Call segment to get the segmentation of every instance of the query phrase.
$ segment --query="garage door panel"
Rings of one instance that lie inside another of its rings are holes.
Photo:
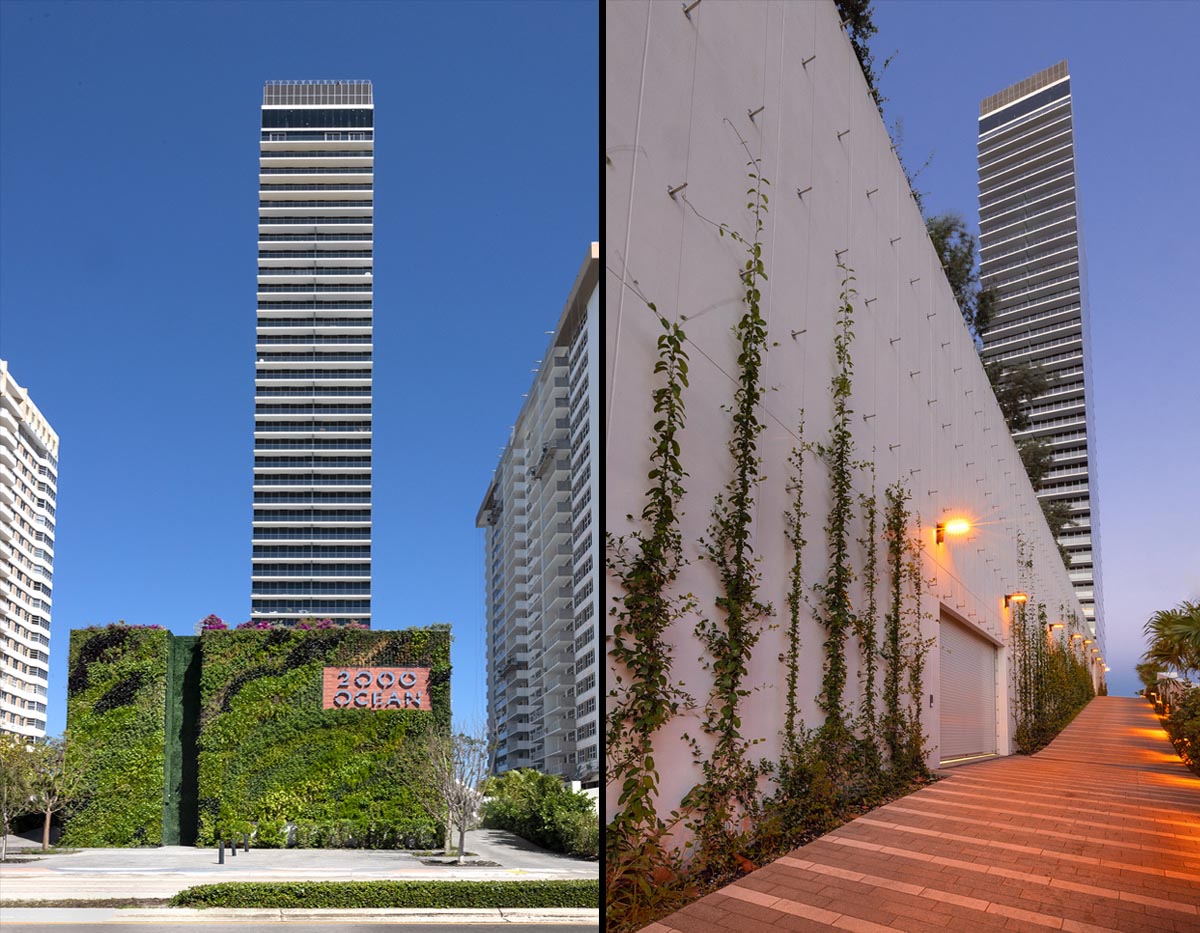
[[[951,618],[942,615],[939,628],[939,646],[941,693],[940,722],[940,756],[942,760],[996,752],[996,651],[994,645]]]

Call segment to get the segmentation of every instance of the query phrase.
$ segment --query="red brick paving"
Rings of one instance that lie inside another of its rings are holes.
[[[643,933],[675,933],[842,930],[865,933],[1041,930],[1200,933],[1200,779],[1181,765],[1150,706],[1139,698],[1097,697],[1055,741],[1036,756],[1013,756],[954,769],[949,777],[849,823],[650,926]]]

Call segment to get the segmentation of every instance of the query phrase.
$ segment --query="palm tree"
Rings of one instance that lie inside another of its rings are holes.
[[[1200,602],[1184,601],[1174,608],[1155,612],[1145,624],[1144,632],[1150,640],[1150,645],[1144,656],[1146,661],[1173,668],[1185,677],[1192,673],[1200,672]]]

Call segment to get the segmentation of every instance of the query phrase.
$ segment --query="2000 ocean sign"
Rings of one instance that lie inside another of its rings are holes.
[[[389,668],[325,667],[323,674],[323,709],[413,709],[432,710],[428,686],[429,668]]]

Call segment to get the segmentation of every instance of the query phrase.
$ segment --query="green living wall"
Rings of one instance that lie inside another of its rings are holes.
[[[219,836],[255,831],[258,846],[283,846],[290,840],[297,846],[391,848],[436,845],[443,829],[428,818],[396,778],[394,756],[406,737],[432,717],[441,727],[450,728],[450,627],[439,627],[390,631],[339,629],[300,631],[293,629],[206,631],[200,639],[200,706],[198,748],[199,845],[213,845]],[[322,709],[322,676],[325,666],[429,667],[432,711],[405,710]]]
[[[61,845],[82,847],[156,845],[162,842],[164,755],[164,728],[168,633],[162,628],[113,625],[70,632],[68,691],[67,740],[84,759],[86,779],[84,791],[65,827]]]

